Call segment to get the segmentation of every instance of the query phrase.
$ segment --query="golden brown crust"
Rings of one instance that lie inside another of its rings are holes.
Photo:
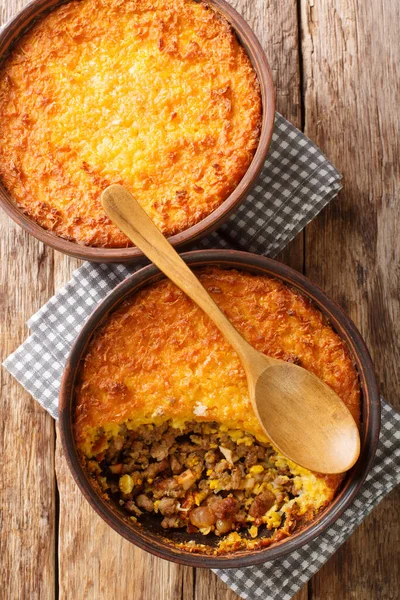
[[[171,419],[180,423],[193,420],[214,421],[254,434],[261,440],[265,439],[250,405],[245,374],[236,353],[205,314],[169,281],[162,280],[128,299],[111,315],[89,344],[76,392],[75,430],[78,444],[82,445],[89,429],[131,419],[135,425]],[[333,388],[347,405],[358,423],[360,419],[360,387],[357,373],[345,344],[308,299],[276,279],[221,268],[210,268],[197,271],[202,283],[237,328],[254,347],[268,355],[288,361],[294,361],[314,373]],[[329,487],[336,490],[342,476],[326,476],[325,480]]]
[[[101,208],[99,194],[110,183],[121,183],[131,190],[166,235],[183,231],[201,220],[221,204],[238,184],[249,166],[257,146],[261,121],[261,102],[258,81],[249,59],[225,20],[204,4],[187,0],[83,0],[62,6],[41,21],[18,42],[0,72],[0,177],[22,210],[43,227],[63,237],[87,245],[102,247],[124,247],[132,244],[108,219]]]

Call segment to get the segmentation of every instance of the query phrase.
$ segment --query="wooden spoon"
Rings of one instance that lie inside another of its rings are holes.
[[[119,185],[111,185],[102,193],[102,204],[107,215],[148,258],[207,314],[238,353],[246,373],[251,403],[263,429],[270,440],[282,453],[299,465],[320,473],[341,473],[351,468],[359,456],[360,440],[357,426],[349,410],[333,390],[316,376],[299,366],[269,357],[255,350],[239,333],[219,308],[199,281],[129,191]]]

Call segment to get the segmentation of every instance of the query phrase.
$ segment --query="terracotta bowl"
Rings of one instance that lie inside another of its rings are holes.
[[[190,553],[174,546],[176,542],[192,539],[204,544],[205,538],[200,534],[190,535],[174,531],[167,532],[161,528],[156,517],[150,515],[141,527],[129,525],[119,506],[101,497],[94,489],[80,463],[73,435],[72,421],[75,381],[80,362],[89,341],[97,327],[106,320],[108,315],[128,296],[162,277],[159,270],[152,265],[143,268],[118,285],[93,313],[83,328],[74,345],[66,364],[61,386],[59,414],[63,447],[71,472],[84,495],[96,512],[115,530],[132,543],[162,558],[183,564],[198,567],[225,568],[251,566],[281,557],[308,543],[335,522],[352,502],[361,486],[371,466],[378,442],[380,426],[380,401],[372,362],[364,342],[355,326],[338,305],[325,295],[323,291],[301,274],[286,266],[271,259],[244,252],[219,250],[207,250],[186,253],[181,256],[192,267],[214,265],[246,271],[260,275],[272,276],[292,286],[308,297],[329,320],[332,327],[346,343],[351,353],[358,372],[362,389],[361,408],[361,452],[358,462],[348,473],[339,493],[331,504],[310,524],[288,538],[262,550],[233,552],[223,556],[208,556]]]
[[[178,247],[203,237],[221,225],[244,200],[257,180],[265,161],[273,133],[275,109],[274,90],[271,72],[262,47],[249,26],[237,12],[225,0],[207,0],[208,4],[214,6],[230,23],[238,38],[246,50],[256,72],[260,86],[263,108],[261,133],[259,143],[252,162],[238,186],[218,208],[200,222],[184,231],[171,237],[170,241],[173,246]],[[47,245],[70,256],[95,262],[137,262],[143,258],[141,251],[135,247],[127,248],[95,248],[68,241],[44,229],[20,210],[0,181],[0,204],[9,216],[29,233]],[[58,5],[64,4],[67,0],[34,0],[21,11],[0,33],[0,63],[9,51],[16,39],[45,14]]]

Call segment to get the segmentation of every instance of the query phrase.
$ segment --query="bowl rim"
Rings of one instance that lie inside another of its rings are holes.
[[[169,242],[176,247],[181,247],[207,235],[221,225],[246,198],[256,183],[265,161],[270,145],[273,133],[275,116],[275,97],[272,73],[263,48],[251,28],[236,10],[224,0],[207,0],[206,4],[211,5],[226,18],[249,57],[257,76],[262,99],[262,122],[259,142],[251,163],[238,185],[233,191],[213,212],[191,227],[170,237]],[[144,259],[142,252],[136,247],[120,248],[106,248],[86,246],[63,238],[43,228],[21,210],[0,180],[0,205],[13,220],[30,234],[53,249],[74,257],[95,262],[138,262]],[[50,11],[73,0],[33,0],[14,16],[0,31],[0,65],[19,36],[23,34],[38,19]]]
[[[64,452],[69,468],[81,491],[92,507],[112,528],[129,541],[158,557],[189,566],[223,569],[256,565],[285,556],[313,540],[335,522],[351,504],[364,481],[372,465],[379,439],[381,407],[378,387],[370,354],[360,333],[352,321],[338,304],[326,295],[321,288],[299,272],[270,258],[236,250],[201,250],[181,254],[183,260],[192,267],[220,265],[224,268],[234,268],[274,277],[295,288],[311,300],[318,309],[329,318],[329,322],[345,341],[350,350],[359,374],[362,392],[361,450],[359,459],[346,478],[341,490],[329,506],[308,525],[291,536],[264,549],[239,551],[219,556],[197,554],[176,548],[170,543],[163,543],[160,538],[146,531],[136,530],[127,526],[122,517],[94,490],[80,463],[75,445],[72,424],[73,388],[79,362],[94,331],[113,309],[127,296],[163,275],[154,265],[145,266],[117,285],[90,315],[74,343],[66,363],[61,383],[59,413],[61,439]]]

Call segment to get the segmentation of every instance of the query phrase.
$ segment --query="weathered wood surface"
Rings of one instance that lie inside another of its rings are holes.
[[[54,420],[37,404],[5,370],[1,368],[0,375],[1,401],[0,406],[0,449],[2,460],[0,480],[0,598],[53,598],[55,593],[55,529]],[[1,258],[0,285],[0,358],[6,358],[26,337],[27,329],[24,324],[26,317],[36,311],[53,291],[52,253],[41,244],[35,242],[0,213],[0,254]],[[34,282],[36,292],[32,295],[32,282],[29,286],[27,281]]]
[[[324,2],[312,0],[230,0],[258,34],[270,61],[277,87],[277,109],[315,140],[345,175],[344,188],[338,199],[281,254],[280,259],[303,271],[339,301],[358,324],[374,356],[383,392],[391,403],[399,405],[399,241],[399,116],[399,5],[397,0],[377,0],[372,3],[343,0]],[[1,451],[4,458],[1,473],[1,598],[34,599],[48,598],[106,600],[114,597],[123,600],[233,600],[238,597],[210,571],[180,567],[155,558],[133,547],[107,527],[95,514],[80,495],[65,464],[53,421],[3,369],[1,373]],[[295,600],[351,600],[398,599],[400,585],[398,567],[400,493],[395,492],[382,503],[327,565],[295,596]],[[57,254],[23,233],[0,212],[1,248],[0,342],[3,359],[27,336],[25,322],[68,278],[79,262]],[[0,22],[4,22],[27,2],[23,0],[0,0]]]
[[[365,2],[354,0],[337,0],[326,2],[302,0],[301,23],[304,84],[305,132],[323,149],[344,176],[343,193],[307,228],[305,272],[340,303],[359,327],[372,353],[383,396],[395,406],[400,407],[399,380],[400,348],[400,208],[399,193],[400,175],[399,144],[400,122],[400,42],[400,4],[397,0]],[[310,597],[314,600],[341,598],[359,600],[379,599],[394,600],[400,596],[399,548],[400,526],[400,494],[397,488],[375,511],[315,577],[310,586]]]

